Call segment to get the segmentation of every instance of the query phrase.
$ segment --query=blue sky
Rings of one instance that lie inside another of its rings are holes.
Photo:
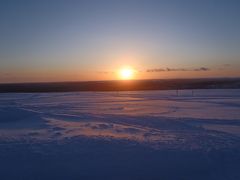
[[[240,46],[240,1],[234,0],[139,0],[66,0],[45,0],[39,1],[31,0],[1,0],[0,5],[0,36],[1,40],[0,49],[0,82],[31,81],[89,80],[108,79],[115,79],[98,72],[114,72],[123,66],[130,66],[140,72],[135,78],[160,78],[193,76],[194,77],[233,77],[240,76],[239,68]],[[203,72],[187,74],[186,72],[163,73],[163,72],[146,73],[148,69],[168,68],[177,69],[185,68],[192,69],[201,67],[209,68],[210,72]]]

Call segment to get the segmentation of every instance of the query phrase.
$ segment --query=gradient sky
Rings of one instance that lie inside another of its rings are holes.
[[[77,0],[0,0],[0,82],[68,81],[103,80],[118,79],[117,72],[123,67],[127,66],[136,69],[134,79],[159,78],[224,77],[240,77],[240,0],[234,0]]]

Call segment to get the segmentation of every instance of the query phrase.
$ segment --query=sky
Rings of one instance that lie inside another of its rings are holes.
[[[112,80],[121,79],[118,72],[125,68],[131,68],[134,72],[133,79],[193,78],[220,77],[240,77],[240,0],[126,0],[20,0],[0,0],[0,83],[23,82],[79,81],[100,80]]]

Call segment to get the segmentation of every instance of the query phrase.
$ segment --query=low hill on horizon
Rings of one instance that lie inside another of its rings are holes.
[[[76,82],[55,82],[49,83],[51,82],[43,83],[20,83],[4,84],[0,84],[0,93],[23,93],[46,92],[63,92],[86,91],[128,91],[151,90],[160,90],[195,89],[240,89],[240,78],[220,78],[216,79],[212,78],[210,79],[171,79],[149,80],[128,80],[122,81],[118,80],[114,81],[98,81]]]

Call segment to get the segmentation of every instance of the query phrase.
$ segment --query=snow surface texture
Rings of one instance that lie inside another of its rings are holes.
[[[127,179],[131,180],[150,179],[190,179],[226,179],[230,180],[240,179],[240,90],[227,90],[182,90],[178,92],[172,91],[109,92],[49,93],[19,94],[0,94],[0,180],[6,180],[19,179],[23,180],[46,179],[74,179]]]

